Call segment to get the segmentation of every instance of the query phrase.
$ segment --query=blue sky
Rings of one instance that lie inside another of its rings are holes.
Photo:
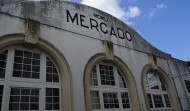
[[[182,60],[187,61],[190,59],[190,0],[66,0],[68,1],[81,3],[97,8],[113,15],[120,19],[137,31],[142,37],[154,46],[162,51],[172,55],[172,57]]]

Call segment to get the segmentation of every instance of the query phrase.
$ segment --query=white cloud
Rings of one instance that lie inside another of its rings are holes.
[[[130,10],[126,12],[127,19],[128,18],[134,18],[140,15],[141,12],[137,6],[133,6],[132,8],[131,6],[127,8]]]
[[[167,5],[163,4],[157,4],[156,7],[158,9],[163,8],[167,8]]]
[[[148,14],[148,18],[149,18],[153,17],[155,13],[155,9],[151,9],[149,13]]]
[[[118,1],[116,0],[82,0],[82,2],[80,3],[84,4],[97,8],[110,14],[116,17],[121,19],[124,15],[125,14],[124,10],[120,7],[119,6]]]
[[[149,18],[153,17],[158,9],[168,8],[167,7],[167,5],[163,4],[158,4],[154,7],[156,8],[151,8],[151,9],[148,14],[148,18]]]
[[[140,10],[137,6],[129,7],[128,6],[128,11],[125,10],[119,6],[120,0],[82,0],[82,2],[80,3],[91,6],[106,12],[122,20],[128,24],[128,25],[132,25],[135,23],[133,22],[128,21],[128,19],[133,18],[134,18],[140,15]]]

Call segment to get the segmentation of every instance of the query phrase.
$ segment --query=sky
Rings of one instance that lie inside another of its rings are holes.
[[[190,0],[66,0],[64,1],[68,1],[80,3],[97,8],[110,14],[116,17],[124,22],[130,26],[135,30],[147,41],[155,47],[162,51],[166,53],[171,54],[171,56],[180,60],[186,61],[190,60]]]

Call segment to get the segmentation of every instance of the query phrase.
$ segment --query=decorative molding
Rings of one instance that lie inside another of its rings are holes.
[[[158,69],[156,57],[154,54],[148,54],[149,60],[151,64],[153,69]]]
[[[25,43],[28,44],[33,44],[34,45],[38,43],[40,28],[40,23],[37,21],[32,20],[28,19],[27,19],[25,23]]]
[[[113,60],[114,56],[113,58],[113,43],[109,41],[103,41],[103,44],[104,52],[106,55],[106,59],[109,60]]]

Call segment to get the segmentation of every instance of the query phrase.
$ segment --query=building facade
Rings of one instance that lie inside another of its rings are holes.
[[[168,54],[157,49],[146,41],[132,28],[116,18],[106,13],[94,8],[80,4],[63,1],[33,1],[11,0],[1,0],[0,3],[0,104],[1,111],[23,110],[42,111],[48,110],[59,111],[190,111],[190,86],[189,67],[188,62],[183,61],[173,58]]]

